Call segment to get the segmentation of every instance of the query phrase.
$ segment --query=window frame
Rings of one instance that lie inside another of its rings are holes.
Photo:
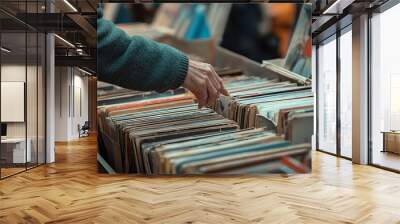
[[[342,155],[341,150],[341,131],[340,106],[341,102],[340,91],[341,71],[340,60],[341,60],[340,49],[341,36],[348,32],[352,32],[352,22],[349,22],[349,17],[344,17],[343,20],[345,20],[345,25],[342,27],[336,26],[336,32],[330,35],[323,39],[317,40],[316,44],[316,73],[315,71],[316,77],[316,111],[315,116],[316,114],[316,150],[318,151],[349,160],[352,160],[352,158]],[[335,137],[336,145],[336,152],[334,153],[328,151],[320,148],[319,137],[320,126],[319,123],[319,110],[320,108],[318,104],[320,92],[319,91],[320,82],[319,65],[320,67],[319,53],[318,52],[321,44],[325,44],[331,41],[336,41],[336,62],[335,60],[336,68],[336,139]],[[338,23],[342,21],[339,19]]]

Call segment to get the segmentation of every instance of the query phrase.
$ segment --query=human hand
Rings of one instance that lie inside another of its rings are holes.
[[[189,90],[195,95],[198,100],[199,104],[199,108],[206,106],[210,106],[214,105],[215,101],[219,96],[221,94],[228,96],[229,94],[225,88],[223,84],[222,80],[215,71],[212,65],[205,63],[194,61],[189,59],[189,66],[187,75],[182,86]]]

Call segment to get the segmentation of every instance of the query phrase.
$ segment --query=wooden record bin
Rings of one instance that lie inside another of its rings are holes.
[[[187,41],[178,39],[169,35],[164,35],[154,38],[156,41],[170,45],[182,51],[191,57],[195,58],[204,62],[209,63],[216,67],[221,68],[228,67],[232,69],[241,69],[246,75],[264,77],[268,79],[275,79],[281,81],[289,81],[298,85],[310,87],[310,82],[305,82],[305,78],[299,75],[297,76],[288,76],[283,73],[263,67],[261,64],[235,53],[221,47],[217,46],[215,41],[211,39],[207,40]],[[110,173],[119,173],[124,169],[118,165],[119,157],[121,156],[116,156],[111,149],[115,149],[121,147],[112,139],[117,139],[118,137],[112,135],[116,133],[108,130],[103,133],[99,127],[99,148],[98,157],[99,171]],[[302,139],[298,142],[289,140],[293,143],[304,143],[304,136],[310,136],[306,141],[310,144],[313,131],[313,118],[312,115],[305,120],[292,122],[302,126],[300,136],[293,133],[288,134],[289,137],[296,136],[292,139]],[[99,126],[107,126],[105,121],[99,120]],[[294,127],[292,132],[299,132],[299,127]],[[104,156],[108,158],[107,162],[101,157]]]
[[[300,86],[311,86],[311,80],[300,75],[290,72],[282,72],[283,71],[288,71],[278,65],[271,67],[279,67],[279,69],[272,69],[264,67],[259,63],[222,47],[216,45],[214,39],[190,41],[181,40],[169,35],[163,35],[155,39],[158,41],[170,45],[189,55],[189,56],[193,55],[198,57],[206,62],[211,64],[216,67],[221,68],[227,67],[235,69],[241,69],[245,73],[252,76],[264,77],[270,79],[277,79],[280,81],[288,81],[296,83]],[[289,136],[294,138],[293,142],[304,141],[304,136],[312,136],[313,132],[313,118],[312,117],[305,119],[308,121],[294,121],[297,123],[302,123],[302,133],[289,133]],[[263,119],[262,121],[268,126],[274,126],[270,121]],[[274,64],[281,59],[274,59],[273,65]],[[295,127],[292,132],[299,132]],[[290,73],[290,75],[286,74]]]

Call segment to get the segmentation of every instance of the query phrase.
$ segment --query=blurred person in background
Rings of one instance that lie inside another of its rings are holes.
[[[298,5],[289,3],[280,3],[278,4],[233,4],[231,9],[221,45],[221,46],[258,62],[265,60],[280,58],[284,57],[286,54],[291,35],[293,30],[299,9]]]
[[[279,4],[264,4],[264,11],[270,20],[271,33],[276,36],[279,40],[279,46],[278,50],[280,57],[285,57],[288,49],[291,37],[295,27],[295,21],[298,16],[301,6],[300,4],[284,3]]]

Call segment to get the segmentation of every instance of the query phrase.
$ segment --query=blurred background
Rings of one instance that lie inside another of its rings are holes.
[[[125,27],[135,24],[136,28],[148,24],[180,38],[187,40],[207,39],[212,38],[216,40],[221,46],[258,62],[265,60],[285,57],[291,37],[295,27],[297,18],[301,9],[301,4],[284,3],[268,4],[246,4],[216,3],[202,4],[198,3],[184,4],[136,4],[115,3],[104,5],[104,18],[111,20],[115,23]]]

